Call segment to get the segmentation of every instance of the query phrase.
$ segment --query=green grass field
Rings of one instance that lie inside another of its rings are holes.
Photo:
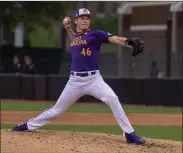
[[[181,127],[171,126],[134,126],[135,130],[136,128],[136,133],[144,137],[149,138],[167,139],[170,140],[182,141],[182,131]],[[119,126],[93,126],[75,125],[48,125],[41,129],[48,130],[56,130],[78,132],[88,132],[103,133],[119,135],[122,135],[122,132]],[[10,129],[15,125],[1,125],[1,129]]]
[[[6,111],[42,111],[49,108],[54,105],[54,103],[50,103],[28,102],[19,102],[5,101],[1,101],[1,110]],[[127,106],[124,106],[124,109],[126,113],[157,113],[176,114],[182,114],[182,109],[180,108],[152,108],[148,107],[144,108]],[[91,112],[106,113],[111,112],[109,108],[105,105],[92,105],[84,104],[78,103],[80,104],[74,104],[66,111],[69,112]]]
[[[136,130],[137,134],[149,138],[153,138],[164,139],[182,141],[182,126],[133,126]],[[102,133],[115,134],[119,135],[123,133],[119,127],[120,126],[86,126],[66,125],[48,125],[44,127],[41,129],[52,130],[72,131],[81,132],[89,132]],[[32,102],[34,103],[28,102],[23,102],[1,101],[1,111],[42,111],[52,106],[54,104],[52,103],[46,103]],[[180,108],[147,108],[133,107],[125,106],[124,109],[127,113],[155,113],[176,114],[182,114],[182,109]],[[92,113],[99,112],[110,112],[110,110],[107,106],[103,105],[73,104],[68,110],[68,112],[94,112]],[[6,125],[2,124],[0,129],[9,129],[13,127],[15,125]]]

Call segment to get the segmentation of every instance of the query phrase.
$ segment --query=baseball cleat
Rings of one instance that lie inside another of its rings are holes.
[[[28,131],[27,122],[25,122],[20,124],[19,124],[14,127],[13,127],[12,131]]]
[[[136,143],[137,145],[142,144],[144,144],[146,140],[141,137],[137,136],[134,131],[133,133],[132,131],[132,133],[127,134],[129,133],[125,133],[125,135],[127,143]]]

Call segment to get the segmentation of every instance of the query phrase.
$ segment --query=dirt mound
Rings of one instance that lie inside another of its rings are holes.
[[[147,143],[142,146],[138,145],[127,144],[122,136],[113,135],[105,134],[87,133],[75,132],[53,131],[46,131],[42,130],[34,132],[13,132],[9,130],[1,130],[1,152],[6,153],[14,152],[25,153],[65,153],[63,152],[72,153],[129,153],[145,153],[143,152],[150,153],[181,153],[181,142],[165,140],[153,139],[147,139]]]

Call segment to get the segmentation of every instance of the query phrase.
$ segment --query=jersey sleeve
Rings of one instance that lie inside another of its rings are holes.
[[[108,32],[105,32],[101,30],[96,30],[96,34],[95,32],[96,38],[97,40],[103,43],[109,43],[108,38],[109,37],[114,35]]]

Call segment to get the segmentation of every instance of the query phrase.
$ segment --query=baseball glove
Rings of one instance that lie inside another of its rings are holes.
[[[144,52],[144,42],[141,38],[135,37],[131,39],[129,39],[127,40],[127,44],[133,47],[133,49],[132,56],[136,57],[138,54],[139,56],[139,54]]]

